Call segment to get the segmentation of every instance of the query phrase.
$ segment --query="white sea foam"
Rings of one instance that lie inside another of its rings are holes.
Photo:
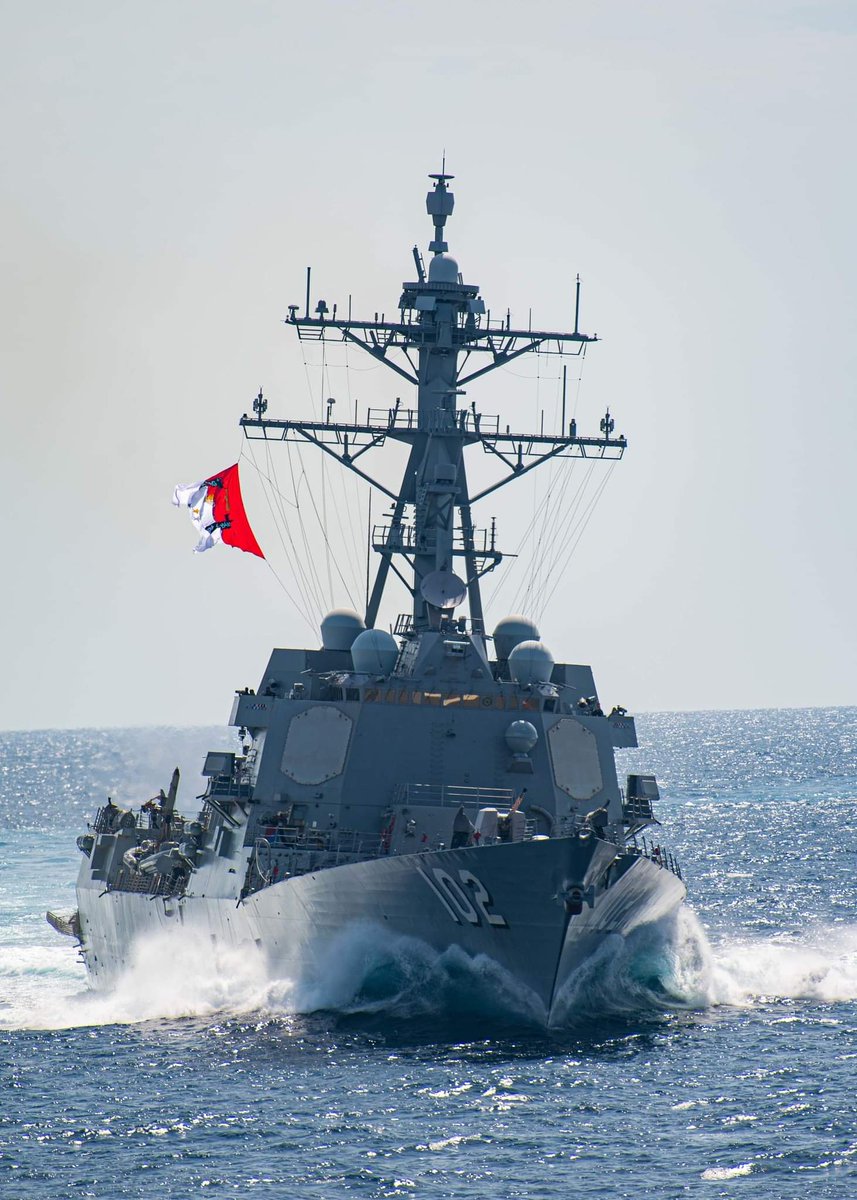
[[[140,941],[132,963],[111,991],[90,991],[71,941],[28,944],[20,940],[0,946],[0,1028],[57,1028],[260,1011],[281,1014],[307,1013],[321,1010],[368,1014],[386,1012],[405,1019],[452,1011],[544,1024],[545,1012],[537,997],[486,956],[471,958],[455,946],[440,953],[415,939],[394,935],[368,922],[351,926],[335,939],[311,975],[271,978],[254,946],[228,950],[181,928]],[[773,999],[843,1001],[857,998],[857,926],[810,930],[802,939],[762,938],[723,941],[711,946],[696,916],[683,908],[675,916],[636,930],[631,936],[610,938],[575,974],[557,1000],[550,1024],[560,1026],[575,1020],[648,1011],[751,1005]]]
[[[808,929],[800,936],[778,936],[724,939],[711,944],[697,918],[688,908],[679,911],[672,929],[668,923],[649,928],[664,938],[668,969],[661,981],[666,990],[691,1007],[733,1006],[747,1007],[759,1002],[778,999],[813,1000],[832,1003],[857,999],[857,925],[834,927],[816,926]],[[631,938],[622,951],[626,956],[635,952]]]
[[[831,1003],[857,999],[857,925],[835,928],[813,927],[800,938],[770,937],[724,940],[711,945],[695,913],[684,907],[671,917],[635,930],[628,938],[608,938],[596,954],[572,977],[555,1003],[552,1024],[564,1024],[576,1017],[626,1014],[635,1011],[682,1008],[699,1010],[717,1006],[746,1007],[775,999],[812,1000]]]
[[[179,932],[140,940],[132,964],[111,990],[97,991],[88,989],[83,968],[76,960],[72,944],[55,948],[33,947],[29,952],[0,950],[0,978],[4,983],[3,1004],[0,1008],[0,1027],[53,1029],[93,1025],[134,1023],[152,1019],[210,1015],[219,1011],[238,1012],[258,1009],[264,1001],[267,983],[258,954],[212,948],[211,944]]]
[[[266,971],[263,957],[252,944],[233,949],[217,947],[186,929],[177,929],[140,939],[129,967],[110,990],[90,990],[72,945],[0,948],[0,979],[3,983],[0,1028],[58,1028],[141,1022],[156,1019],[262,1012],[290,1014],[323,1010],[367,1014],[388,1011],[405,1018],[454,1008],[544,1022],[544,1013],[534,996],[485,955],[472,959],[455,946],[440,954],[416,939],[392,935],[369,922],[351,926],[332,942],[326,955],[311,975],[273,978]]]
[[[704,1170],[701,1174],[702,1179],[708,1181],[723,1181],[751,1174],[753,1170],[752,1163],[745,1163],[732,1167],[714,1167]]]
[[[820,1000],[828,1003],[857,999],[857,925],[834,927],[818,927],[808,930],[800,939],[777,937],[767,938],[733,939],[716,944],[711,951],[710,995],[712,1003],[744,1006],[762,999]]]

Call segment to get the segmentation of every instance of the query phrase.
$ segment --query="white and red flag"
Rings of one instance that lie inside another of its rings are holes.
[[[193,550],[198,553],[207,550],[221,541],[229,545],[260,557],[265,557],[255,538],[246,516],[240,489],[238,463],[198,483],[176,486],[173,496],[173,504],[190,509],[191,518],[199,534],[199,541]]]

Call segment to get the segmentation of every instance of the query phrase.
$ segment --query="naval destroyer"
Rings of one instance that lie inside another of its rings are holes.
[[[503,558],[493,529],[474,525],[475,504],[548,462],[621,459],[627,445],[607,411],[595,435],[581,434],[564,409],[556,432],[511,428],[462,400],[466,385],[528,353],[580,356],[596,338],[579,331],[579,280],[572,332],[514,327],[510,315],[492,319],[476,285],[466,281],[444,238],[454,199],[446,170],[431,176],[426,208],[434,227],[427,263],[415,246],[413,279],[403,285],[394,320],[362,320],[312,300],[308,270],[305,306],[290,306],[287,322],[302,340],[345,342],[364,351],[413,387],[413,401],[367,412],[366,421],[334,421],[331,404],[323,419],[275,419],[261,391],[241,423],[246,438],[314,446],[387,496],[390,513],[370,534],[378,565],[363,615],[340,608],[320,620],[320,647],[274,649],[257,690],[237,691],[230,719],[238,734],[235,752],[209,752],[204,764],[205,791],[190,814],[177,807],[178,777],[139,811],[104,804],[82,836],[76,914],[50,922],[78,939],[92,984],[113,985],[146,935],[179,930],[204,942],[262,955],[272,978],[322,979],[355,929],[363,930],[381,957],[408,946],[490,967],[548,1023],[565,1010],[578,971],[606,942],[675,912],[686,897],[680,867],[653,832],[658,787],[653,775],[617,776],[614,749],[637,746],[633,717],[620,707],[603,711],[590,666],[557,662],[526,615],[507,616],[488,627],[479,583]],[[404,445],[407,461],[398,490],[369,474],[367,455],[390,441]],[[392,572],[411,596],[410,608],[388,628],[379,627],[379,609]],[[466,463],[476,447],[497,466],[494,481],[471,488]],[[364,983],[355,967],[354,995]]]

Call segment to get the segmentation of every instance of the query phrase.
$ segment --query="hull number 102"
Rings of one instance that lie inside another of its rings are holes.
[[[472,872],[462,869],[457,872],[457,879],[441,868],[433,868],[430,873],[418,867],[419,873],[438,898],[452,919],[458,924],[483,925],[498,928],[508,928],[508,923],[502,915],[492,910],[493,900],[485,886]]]

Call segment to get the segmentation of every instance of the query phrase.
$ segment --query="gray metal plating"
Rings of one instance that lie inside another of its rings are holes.
[[[301,338],[340,339],[357,345],[416,386],[415,407],[393,406],[353,424],[269,418],[262,392],[241,421],[246,437],[309,442],[389,495],[393,513],[371,536],[380,560],[365,614],[329,613],[319,649],[274,649],[258,690],[237,692],[230,722],[242,732],[243,753],[208,755],[208,786],[195,820],[175,810],[176,782],[138,814],[105,806],[78,842],[83,856],[78,883],[79,915],[68,927],[79,939],[93,983],[108,985],[130,964],[144,935],[183,929],[186,935],[260,955],[273,976],[320,980],[348,930],[368,930],[381,949],[410,938],[434,952],[484,956],[529,996],[539,1017],[549,1022],[581,963],[607,938],[673,912],[686,896],[680,870],[666,849],[640,837],[654,821],[655,779],[636,775],[623,790],[616,775],[614,748],[637,745],[633,718],[620,708],[603,713],[589,666],[555,662],[531,621],[517,617],[502,621],[493,653],[484,620],[479,580],[503,559],[494,534],[473,525],[473,503],[547,461],[573,456],[619,459],[627,446],[607,412],[598,436],[579,436],[574,420],[555,433],[513,433],[460,401],[463,385],[527,352],[581,353],[595,337],[573,333],[513,329],[510,320],[492,321],[476,285],[466,284],[444,237],[453,206],[448,173],[434,175],[426,206],[434,227],[427,272],[416,251],[417,282],[403,284],[396,322],[344,319],[320,300],[311,314],[309,273],[304,316],[292,305],[288,322]],[[389,438],[407,444],[410,453],[399,491],[383,488],[357,462]],[[413,601],[392,634],[373,628],[391,568],[406,585]],[[475,497],[469,492],[464,453],[476,444],[497,461],[500,477]],[[472,354],[490,355],[486,366],[467,368]],[[468,617],[454,612],[467,598]]]

